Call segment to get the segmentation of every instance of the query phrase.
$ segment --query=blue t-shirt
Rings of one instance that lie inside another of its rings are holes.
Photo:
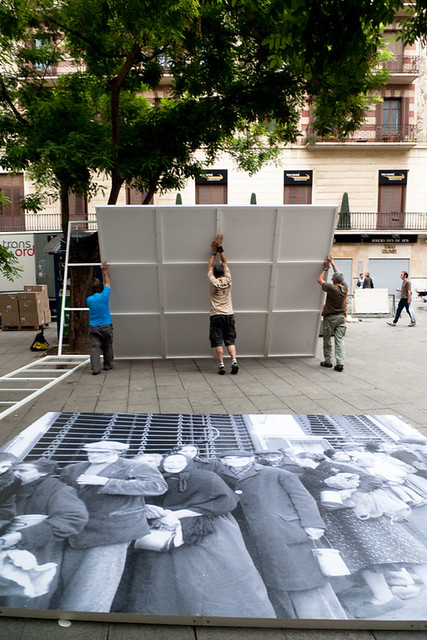
[[[110,287],[104,286],[103,292],[94,294],[86,298],[87,305],[89,309],[89,326],[100,326],[112,324],[112,321],[109,308]]]

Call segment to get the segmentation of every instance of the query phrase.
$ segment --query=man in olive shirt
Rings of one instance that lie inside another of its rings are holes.
[[[344,338],[346,330],[346,302],[348,290],[348,285],[344,282],[343,275],[338,270],[331,255],[324,263],[322,271],[317,280],[327,295],[324,307],[322,314],[323,318],[323,344],[324,360],[319,365],[329,368],[333,367],[332,360],[333,355],[332,344],[332,335],[335,339],[335,354],[336,364],[334,368],[337,371],[343,371],[344,355]],[[325,282],[330,265],[333,268],[332,283]]]
[[[401,289],[396,290],[401,292],[401,297],[399,301],[395,316],[393,321],[388,321],[387,324],[391,326],[396,326],[401,314],[402,310],[405,309],[410,318],[410,322],[409,327],[413,327],[416,326],[416,319],[414,314],[410,306],[411,304],[411,283],[408,278],[408,274],[406,271],[402,271],[400,275],[402,282]]]
[[[218,235],[211,244],[212,252],[208,265],[208,277],[210,289],[210,300],[211,304],[210,317],[210,330],[209,335],[211,346],[215,351],[219,368],[218,373],[224,376],[225,370],[223,359],[223,345],[225,345],[232,360],[231,369],[231,374],[237,374],[239,369],[237,361],[235,343],[236,333],[231,294],[232,282],[231,275],[222,245],[223,235]],[[214,261],[218,252],[220,256],[220,263]]]

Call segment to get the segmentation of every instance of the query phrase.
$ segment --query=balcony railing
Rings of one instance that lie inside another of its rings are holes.
[[[395,142],[404,143],[408,142],[412,143],[416,143],[416,132],[415,125],[411,124],[389,127],[384,125],[368,124],[364,124],[356,131],[348,136],[339,138],[332,130],[329,135],[323,136],[317,136],[312,127],[308,127],[304,144],[313,145],[317,142],[325,143],[340,142],[344,143],[349,142],[356,143],[391,143]]]
[[[11,215],[4,216],[0,215],[0,232],[20,232],[24,231],[53,233],[62,231],[61,226],[61,215],[58,213],[38,213],[34,214],[20,215],[15,216]],[[87,220],[82,219],[82,214],[74,216],[70,213],[70,220],[81,220],[78,224],[74,225],[74,229],[86,230],[93,231],[97,231],[97,222],[95,213],[87,213]]]
[[[386,61],[381,67],[386,69],[392,73],[403,74],[405,73],[410,74],[418,74],[419,70],[419,57],[413,55],[409,56],[408,55],[404,56],[395,56],[394,59]]]
[[[340,214],[336,230],[370,231],[375,230],[392,230],[427,231],[427,212],[389,212],[385,213],[377,212],[353,212]],[[27,231],[34,232],[61,233],[61,218],[60,214],[39,213],[37,214],[28,214],[25,218],[21,216],[0,216],[0,232],[10,232],[8,233]],[[83,220],[73,228],[84,230],[97,231],[96,213],[88,213],[88,220]],[[70,215],[70,219],[76,220],[77,216]]]
[[[350,213],[340,213],[339,220],[337,226],[337,230],[371,231],[376,230],[427,231],[427,212],[389,212],[385,213],[377,212],[352,212]]]

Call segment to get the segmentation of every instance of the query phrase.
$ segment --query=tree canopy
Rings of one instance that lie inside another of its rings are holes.
[[[382,29],[404,3],[394,0],[191,0],[3,0],[0,10],[1,73],[0,78],[0,144],[5,150],[0,161],[4,168],[29,171],[39,185],[60,191],[64,208],[69,191],[79,194],[96,189],[97,171],[111,177],[110,205],[115,203],[123,182],[133,182],[150,199],[154,192],[180,188],[188,177],[196,175],[204,165],[196,151],[204,150],[207,164],[222,150],[231,153],[239,167],[252,173],[279,155],[280,144],[297,140],[300,112],[305,101],[313,106],[313,128],[321,134],[333,128],[344,135],[362,123],[369,94],[380,87],[385,77],[377,69]],[[172,86],[165,96],[158,90],[165,72]],[[151,91],[154,99],[146,100],[147,91]]]

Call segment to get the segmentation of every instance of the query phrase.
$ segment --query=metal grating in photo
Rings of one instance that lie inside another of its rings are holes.
[[[135,414],[113,413],[109,414],[77,413],[64,413],[59,414],[38,441],[33,442],[25,457],[26,460],[41,458],[53,459],[61,466],[85,460],[86,456],[82,448],[85,444],[102,440],[117,440],[129,445],[125,457],[132,458],[143,453],[167,453],[175,447],[187,444],[196,444],[202,456],[208,458],[215,457],[224,450],[232,448],[255,449],[245,419],[243,415],[187,414]]]
[[[314,626],[320,621],[352,629],[364,622],[386,628],[391,621],[405,628],[419,629],[427,620],[427,439],[398,415],[183,414],[49,412],[3,447],[0,453],[0,601],[1,614],[94,619],[169,623],[268,626]]]
[[[294,416],[296,420],[305,433],[312,435],[318,435],[327,439],[331,447],[338,448],[350,439],[356,439],[359,443],[375,442],[379,443],[385,440],[393,441],[393,438],[385,433],[383,428],[369,416],[365,415],[312,415],[311,414]]]

